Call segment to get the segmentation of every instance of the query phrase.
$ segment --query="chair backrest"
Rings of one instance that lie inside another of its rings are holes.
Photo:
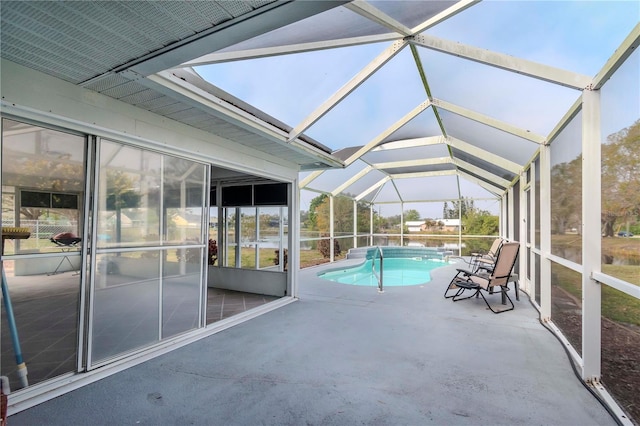
[[[504,241],[502,238],[499,238],[495,239],[492,245],[487,254],[493,257],[495,257],[500,249],[500,248]]]
[[[494,269],[489,280],[489,286],[497,286],[506,285],[508,281],[517,258],[520,246],[519,242],[504,242],[501,246],[496,260]]]

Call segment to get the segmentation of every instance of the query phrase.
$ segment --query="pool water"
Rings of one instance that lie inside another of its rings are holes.
[[[436,268],[450,264],[443,260],[426,259],[421,257],[415,257],[413,258],[385,258],[384,261],[383,283],[384,287],[393,286],[409,286],[422,284],[430,282],[431,278],[430,271]],[[335,282],[346,284],[378,287],[377,277],[372,273],[372,260],[368,259],[363,264],[353,267],[319,273],[318,277]],[[380,272],[380,258],[375,260],[375,269],[378,276]]]

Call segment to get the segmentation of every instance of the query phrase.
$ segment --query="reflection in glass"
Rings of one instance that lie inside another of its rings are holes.
[[[551,318],[578,353],[582,354],[582,279],[581,274],[556,263],[551,261]]]
[[[163,173],[163,197],[162,204],[165,210],[166,224],[166,241],[178,244],[192,243],[201,245],[201,222],[202,216],[201,207],[203,206],[205,166],[191,161],[175,157],[164,156]]]
[[[550,154],[551,158],[551,198],[550,202],[551,218],[551,253],[581,265],[582,247],[582,116],[580,112],[551,144]]]
[[[6,240],[4,255],[23,253],[46,252],[60,252],[60,247],[49,239],[61,233],[82,239],[81,213],[84,191],[84,157],[86,141],[84,137],[65,133],[3,118],[2,126],[2,227],[25,227],[30,229],[30,237],[26,239]],[[80,245],[64,247],[69,250],[79,251]]]
[[[199,327],[200,285],[203,254],[203,249],[194,247],[180,250],[168,250],[163,263],[162,300],[162,339]],[[172,252],[179,252],[173,260]]]
[[[93,300],[93,315],[91,331],[91,355],[92,363],[144,346],[159,340],[159,319],[160,311],[158,302],[160,285],[160,250],[119,253],[100,254],[96,256],[95,290]]]
[[[100,171],[98,193],[98,206],[99,212],[97,220],[98,246],[147,245],[156,245],[160,243],[160,194],[162,171],[161,154],[104,140],[100,143]]]
[[[70,272],[56,275],[37,274],[29,273],[33,266],[43,259],[4,260],[4,267],[23,359],[27,366],[29,385],[33,385],[62,374],[74,371],[76,366],[77,348],[78,306],[79,300],[80,276]],[[16,373],[17,369],[15,355],[7,320],[5,305],[2,302],[0,374],[9,378],[12,391],[21,388],[21,383]]]

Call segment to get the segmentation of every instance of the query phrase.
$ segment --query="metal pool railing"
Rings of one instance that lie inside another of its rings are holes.
[[[383,270],[384,258],[382,250],[380,246],[376,246],[376,250],[373,255],[372,260],[372,272],[376,277],[378,281],[378,293],[384,293],[383,284]],[[375,269],[375,264],[376,256],[379,252],[380,258],[380,274],[378,275]]]

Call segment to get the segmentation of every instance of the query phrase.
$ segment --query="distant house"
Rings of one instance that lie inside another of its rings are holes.
[[[451,232],[458,231],[460,227],[460,219],[437,219],[436,221],[443,224],[440,228],[441,230]]]
[[[460,219],[430,219],[423,222],[421,230],[424,231],[433,231],[456,232],[460,229]]]
[[[421,221],[406,221],[405,224],[407,226],[408,232],[419,232],[424,230],[425,225],[425,221],[423,220]]]

